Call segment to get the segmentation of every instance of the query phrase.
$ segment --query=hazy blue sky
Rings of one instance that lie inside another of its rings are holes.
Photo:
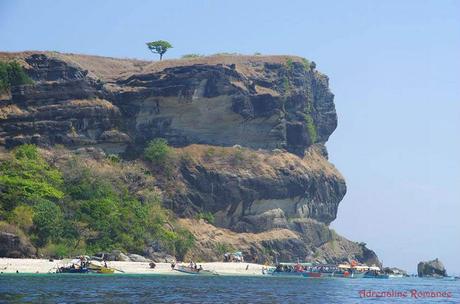
[[[145,46],[145,41],[163,39],[170,40],[175,47],[164,57],[174,58],[186,53],[236,52],[250,54],[257,52],[268,54],[295,54],[316,61],[319,70],[329,75],[339,117],[339,126],[328,142],[330,158],[347,179],[348,193],[340,206],[338,218],[332,225],[337,231],[351,239],[365,242],[378,253],[384,263],[415,271],[417,261],[439,257],[451,272],[460,272],[460,1],[246,1],[72,1],[16,1],[0,0],[0,50],[10,51],[33,50],[51,50],[121,57],[152,58]]]

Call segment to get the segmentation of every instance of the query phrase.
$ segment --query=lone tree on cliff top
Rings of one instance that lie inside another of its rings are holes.
[[[168,42],[163,40],[157,40],[159,41],[154,41],[146,43],[148,45],[147,46],[152,53],[156,53],[160,55],[160,62],[162,59],[163,54],[167,52],[168,48],[169,49],[174,47]]]

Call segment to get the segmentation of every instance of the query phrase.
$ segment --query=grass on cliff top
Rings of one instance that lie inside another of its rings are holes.
[[[284,65],[288,59],[294,62],[304,63],[304,59],[302,57],[287,55],[242,55],[235,53],[221,53],[205,56],[197,54],[192,54],[183,58],[169,58],[165,57],[163,61],[149,61],[136,59],[107,57],[92,55],[63,53],[48,51],[27,51],[14,53],[6,52],[0,52],[0,60],[16,60],[26,67],[28,66],[24,59],[33,54],[42,54],[60,60],[64,61],[88,71],[94,76],[103,80],[112,80],[137,73],[147,73],[158,72],[168,68],[193,65],[197,64],[212,65],[222,64],[227,65],[236,64],[239,72],[248,75],[254,74],[254,63],[274,63]]]
[[[321,155],[320,148],[314,145],[308,148],[304,157],[302,158],[294,154],[280,150],[269,151],[265,150],[253,150],[248,148],[236,146],[234,147],[225,147],[193,144],[186,147],[174,149],[177,156],[177,166],[181,160],[192,167],[199,165],[203,166],[209,170],[228,172],[232,172],[236,174],[246,174],[246,172],[258,175],[265,175],[275,177],[284,170],[290,170],[294,173],[309,172],[313,174],[320,174],[328,176],[341,176],[337,169]]]

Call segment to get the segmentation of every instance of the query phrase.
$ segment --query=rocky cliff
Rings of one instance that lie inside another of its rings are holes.
[[[443,264],[440,260],[436,258],[436,259],[428,261],[423,261],[418,263],[417,268],[417,272],[419,277],[443,277],[447,276],[447,272]]]
[[[89,147],[99,148],[110,154],[118,154],[128,161],[138,159],[149,140],[160,137],[165,138],[174,147],[178,156],[172,169],[166,173],[145,164],[157,177],[156,184],[163,192],[164,204],[180,216],[198,240],[194,255],[216,259],[215,244],[227,243],[233,247],[244,249],[248,255],[265,259],[276,256],[281,259],[313,259],[330,262],[354,259],[371,263],[379,263],[375,254],[363,245],[342,238],[329,229],[328,225],[336,218],[338,205],[346,192],[345,181],[333,165],[328,162],[325,144],[337,125],[337,117],[327,78],[305,59],[288,56],[214,56],[185,60],[154,62],[43,52],[0,53],[0,60],[19,60],[34,84],[12,87],[11,93],[0,100],[0,144],[8,148],[29,142],[46,148],[58,144],[73,150]],[[213,225],[192,219],[203,212],[211,212],[215,219]]]

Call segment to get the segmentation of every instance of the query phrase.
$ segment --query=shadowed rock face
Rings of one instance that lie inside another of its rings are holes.
[[[26,240],[15,234],[2,231],[0,231],[0,257],[19,258],[31,257],[35,256],[36,249],[32,246],[28,240]]]
[[[10,148],[23,143],[33,143],[44,147],[61,143],[71,149],[86,147],[102,148],[105,152],[121,154],[128,159],[138,158],[149,140],[159,137],[166,138],[171,145],[193,154],[188,160],[179,162],[174,180],[174,191],[168,191],[167,183],[158,185],[164,190],[166,205],[183,217],[193,217],[200,212],[214,213],[216,227],[239,233],[264,233],[278,229],[293,231],[296,236],[282,239],[272,235],[247,247],[248,251],[261,253],[270,250],[287,259],[311,257],[314,253],[325,261],[331,262],[349,259],[378,262],[375,253],[355,243],[334,235],[327,226],[336,218],[338,205],[346,192],[345,180],[327,160],[327,152],[324,144],[338,125],[332,93],[328,90],[328,77],[314,70],[300,58],[276,56],[263,57],[255,56],[212,57],[191,61],[167,61],[156,63],[87,56],[50,53],[0,53],[0,57],[18,58],[35,84],[13,87],[10,97],[0,100],[0,144]],[[220,156],[210,152],[213,147],[223,150]]]
[[[294,228],[300,224],[294,221],[308,218],[328,224],[336,218],[338,205],[346,192],[345,181],[338,171],[330,164],[321,152],[320,146],[316,145],[310,147],[302,158],[286,152],[278,152],[272,153],[239,148],[222,148],[217,150],[211,146],[194,145],[182,150],[187,155],[192,155],[191,160],[183,162],[180,167],[180,178],[186,186],[187,192],[175,191],[171,199],[176,203],[176,213],[190,215],[203,210],[211,211],[215,216],[217,225],[241,232],[260,232],[275,228]]]

